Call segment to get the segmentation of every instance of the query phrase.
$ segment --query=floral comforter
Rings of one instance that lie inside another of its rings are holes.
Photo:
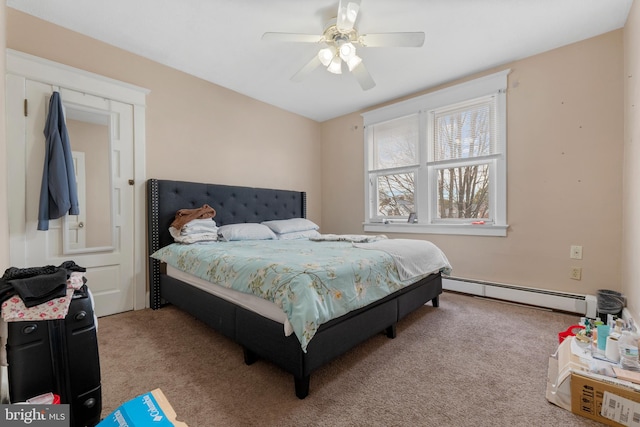
[[[174,267],[210,282],[242,292],[253,294],[273,302],[285,311],[304,352],[320,325],[386,296],[414,282],[416,280],[402,281],[399,276],[394,259],[384,251],[359,248],[348,242],[314,242],[307,240],[262,240],[250,241],[215,242],[205,244],[171,244],[156,252],[151,256]]]

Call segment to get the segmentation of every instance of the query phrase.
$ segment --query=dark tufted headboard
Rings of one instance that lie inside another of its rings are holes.
[[[147,184],[148,248],[149,255],[160,248],[174,242],[168,230],[177,210],[185,208],[198,208],[206,203],[217,211],[214,219],[219,226],[227,224],[306,217],[306,192],[234,186],[165,180],[149,179]],[[159,308],[160,304],[159,282],[160,262],[150,258],[149,263],[151,308]]]

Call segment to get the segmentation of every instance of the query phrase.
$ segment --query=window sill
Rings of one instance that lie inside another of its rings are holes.
[[[508,225],[482,225],[460,224],[441,224],[437,225],[429,224],[414,224],[398,222],[382,223],[378,223],[364,222],[364,232],[388,233],[434,234],[462,235],[483,236],[489,236],[506,237],[507,233]]]

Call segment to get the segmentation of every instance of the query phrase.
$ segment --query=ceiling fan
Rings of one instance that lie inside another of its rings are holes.
[[[336,18],[329,21],[321,35],[275,32],[267,32],[263,34],[262,41],[269,41],[312,43],[324,44],[326,47],[321,48],[318,53],[290,79],[294,81],[301,81],[320,65],[325,66],[328,71],[335,74],[340,74],[345,70],[351,71],[364,91],[375,87],[375,83],[356,51],[356,47],[421,47],[424,43],[425,36],[424,32],[405,32],[383,33],[359,34],[355,24],[360,7],[360,0],[340,0]]]

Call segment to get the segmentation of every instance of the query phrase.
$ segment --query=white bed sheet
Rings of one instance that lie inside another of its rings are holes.
[[[179,270],[167,264],[167,275],[173,278],[180,280],[206,292],[217,296],[274,321],[283,324],[284,335],[288,336],[293,333],[293,329],[284,312],[275,303],[250,294],[242,293],[226,287],[214,284],[190,274]]]

